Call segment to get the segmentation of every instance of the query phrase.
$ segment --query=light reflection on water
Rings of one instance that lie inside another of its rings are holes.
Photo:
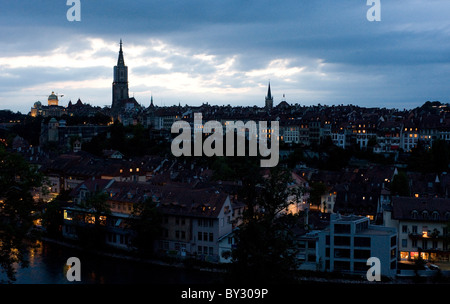
[[[28,256],[29,262],[29,266],[26,268],[16,265],[17,272],[15,284],[116,284],[144,284],[148,283],[159,284],[189,284],[194,283],[207,284],[217,282],[218,274],[201,272],[190,270],[159,266],[99,256],[82,252],[76,249],[68,248],[58,245],[46,242],[42,242],[38,248],[31,250]],[[68,258],[73,256],[78,257],[81,263],[81,282],[71,282],[67,280],[66,273],[69,268],[66,264]],[[0,282],[6,279],[6,275],[0,272]]]

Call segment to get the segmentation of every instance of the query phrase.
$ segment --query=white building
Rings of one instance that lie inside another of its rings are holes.
[[[343,149],[345,149],[346,145],[346,135],[344,131],[339,131],[341,132],[335,132],[331,133],[331,137],[333,144]]]
[[[329,227],[319,233],[319,268],[323,271],[335,271],[346,272],[356,274],[366,274],[370,266],[367,265],[367,261],[371,256],[380,259],[381,275],[391,277],[395,276],[397,267],[397,232],[395,228],[371,225],[369,218],[357,216],[342,216],[338,214],[332,214]]]
[[[334,207],[336,200],[337,196],[337,192],[334,188],[322,195],[321,196],[320,211],[324,213],[334,213]]]
[[[448,261],[450,256],[450,248],[448,238],[448,223],[450,219],[450,199],[439,198],[392,197],[392,208],[384,211],[383,215],[384,225],[388,227],[393,227],[397,229],[399,243],[398,247],[399,253],[399,257],[401,261],[412,261],[420,256],[426,260],[444,260]]]
[[[300,141],[300,130],[299,132],[300,127],[299,124],[290,123],[285,126],[281,126],[281,132],[282,140],[286,143],[293,143],[298,144]]]
[[[414,127],[404,127],[404,128],[401,135],[401,139],[400,146],[404,151],[409,152],[414,148],[417,146],[419,138],[419,133],[418,128]]]

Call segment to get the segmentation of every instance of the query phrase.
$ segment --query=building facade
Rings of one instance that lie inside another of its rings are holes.
[[[371,225],[369,218],[356,216],[342,216],[338,214],[332,214],[329,228],[324,230],[319,233],[319,266],[322,271],[335,271],[346,272],[356,274],[365,274],[369,268],[367,262],[370,257],[377,257],[380,261],[381,271],[381,275],[391,277],[395,276],[397,268],[397,232],[395,228]]]
[[[448,226],[450,219],[450,199],[443,198],[403,197],[392,197],[392,208],[385,210],[383,216],[385,226],[396,228],[398,232],[399,246],[399,257],[400,261],[413,261],[420,257],[425,260],[436,261],[449,261],[450,253]]]
[[[119,182],[114,180],[96,179],[88,179],[72,190],[73,205],[63,207],[64,223],[62,229],[64,237],[77,239],[77,226],[93,224],[92,210],[82,209],[82,203],[96,192],[103,192],[107,194],[107,203],[111,212],[102,216],[105,229],[105,243],[112,246],[131,250],[134,233],[130,228],[130,222],[134,220],[133,213],[135,204],[152,200],[162,216],[161,234],[154,244],[154,251],[159,254],[175,257],[191,257],[211,262],[220,262],[219,240],[232,232],[233,224],[233,213],[229,195],[211,188],[205,189],[196,189],[180,186],[158,186],[147,183],[127,182]]]

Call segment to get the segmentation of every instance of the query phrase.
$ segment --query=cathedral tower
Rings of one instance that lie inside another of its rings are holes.
[[[120,100],[129,99],[128,80],[128,68],[124,62],[124,58],[122,48],[122,40],[120,40],[120,47],[117,65],[114,68],[114,75],[112,87],[112,109],[118,108]]]

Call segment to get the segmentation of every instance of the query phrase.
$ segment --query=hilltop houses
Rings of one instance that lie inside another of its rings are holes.
[[[138,204],[153,203],[162,217],[159,234],[152,245],[154,253],[179,259],[190,258],[216,263],[232,263],[229,252],[237,245],[233,234],[243,222],[242,216],[247,207],[241,200],[242,193],[246,190],[242,180],[217,176],[218,168],[192,157],[178,158],[163,150],[160,154],[131,153],[119,145],[98,144],[97,154],[87,153],[86,145],[95,145],[98,138],[110,139],[112,127],[122,126],[123,139],[135,138],[131,130],[139,130],[144,138],[153,138],[146,145],[158,148],[170,145],[172,124],[183,119],[193,127],[204,128],[194,124],[194,113],[201,113],[204,121],[216,120],[226,129],[228,121],[278,121],[280,128],[280,166],[290,167],[292,181],[286,187],[302,191],[300,197],[288,197],[291,204],[284,213],[298,216],[298,227],[294,230],[300,249],[298,258],[303,264],[302,269],[359,274],[367,271],[366,259],[376,255],[382,262],[382,275],[393,277],[398,271],[397,263],[413,261],[419,257],[431,261],[448,260],[449,254],[447,223],[450,219],[450,178],[446,165],[437,172],[416,172],[407,167],[406,161],[417,150],[429,151],[439,143],[450,143],[450,117],[448,105],[433,101],[411,110],[360,107],[353,105],[300,105],[276,100],[276,87],[269,83],[263,106],[221,106],[209,104],[161,107],[155,106],[152,95],[148,106],[141,104],[128,94],[128,71],[121,42],[117,64],[114,68],[111,107],[93,108],[80,100],[65,107],[60,107],[57,94],[52,93],[47,107],[36,102],[30,112],[31,117],[42,116],[39,147],[33,147],[19,135],[15,137],[10,148],[23,155],[38,167],[50,184],[34,197],[46,203],[58,197],[66,197],[62,206],[62,235],[68,239],[77,239],[80,226],[100,224],[106,231],[104,240],[107,245],[126,250],[132,249],[135,233],[129,224],[136,219],[135,208]],[[82,207],[95,193],[105,193],[110,212],[97,217],[94,210]],[[400,177],[405,178],[401,196],[393,181]],[[86,120],[97,115],[105,116],[107,120],[100,123]],[[267,176],[267,171],[261,170],[261,176]],[[139,148],[140,141],[131,148]],[[83,118],[78,121],[67,118]]]

